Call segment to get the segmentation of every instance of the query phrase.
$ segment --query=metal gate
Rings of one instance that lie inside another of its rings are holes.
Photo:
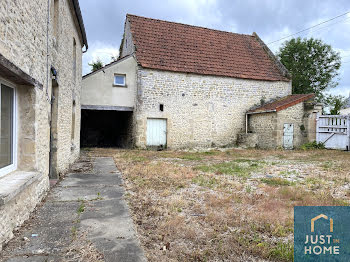
[[[147,119],[147,146],[161,146],[165,147],[166,146],[167,138],[166,140],[167,134],[167,120],[165,119],[153,119],[149,118],[151,119]]]
[[[293,149],[293,142],[294,132],[294,128],[293,124],[284,124],[283,135],[283,147],[286,149]]]
[[[335,149],[349,150],[350,142],[350,116],[340,115],[319,115],[317,119],[317,128],[316,139],[318,143],[323,143],[326,148]]]

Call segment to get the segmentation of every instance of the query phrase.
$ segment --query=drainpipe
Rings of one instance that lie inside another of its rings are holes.
[[[247,135],[248,131],[248,115],[246,112],[245,119],[245,132]]]

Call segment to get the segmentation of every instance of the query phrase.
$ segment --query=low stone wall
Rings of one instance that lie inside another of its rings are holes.
[[[37,174],[38,177],[33,180],[29,185],[25,184],[23,188],[13,196],[12,195],[10,200],[4,203],[0,203],[0,251],[2,250],[2,246],[8,242],[13,236],[13,230],[20,226],[23,222],[29,218],[30,214],[35,208],[37,204],[44,198],[49,188],[49,180],[47,175],[43,175]],[[12,189],[15,191],[17,190],[14,188]],[[0,196],[1,198],[6,196]]]

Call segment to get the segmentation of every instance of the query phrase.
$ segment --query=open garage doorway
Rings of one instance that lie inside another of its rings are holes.
[[[128,111],[104,110],[95,110],[81,109],[81,147],[112,147],[127,148],[131,147],[132,143],[132,112]]]

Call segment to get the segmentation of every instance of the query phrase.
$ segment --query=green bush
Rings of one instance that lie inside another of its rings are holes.
[[[325,147],[324,143],[313,141],[313,142],[306,143],[301,146],[300,148],[303,150],[318,149],[325,149]]]

